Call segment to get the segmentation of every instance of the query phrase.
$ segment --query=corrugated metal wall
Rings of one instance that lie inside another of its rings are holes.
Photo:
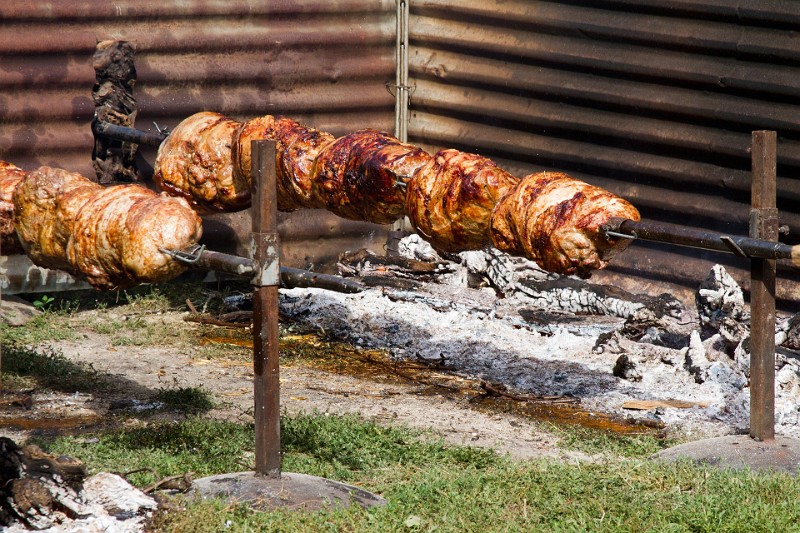
[[[792,228],[786,242],[800,243],[800,37],[800,3],[758,0],[599,0],[594,2],[505,0],[411,0],[409,59],[412,91],[409,140],[430,147],[455,147],[488,155],[519,176],[541,169],[562,170],[627,197],[637,205],[645,218],[746,235],[749,212],[750,131],[763,128],[779,131],[779,202],[783,222]],[[664,288],[667,280],[693,290],[714,262],[725,263],[746,286],[748,262],[734,257],[657,244],[638,243],[597,279],[624,283],[639,289]],[[796,283],[780,282],[778,292],[788,299],[800,296]],[[782,278],[795,275],[782,269]]]
[[[265,114],[284,114],[338,135],[364,127],[393,130],[394,101],[384,85],[394,81],[395,7],[393,0],[127,0],[111,2],[100,0],[54,1],[3,0],[0,4],[0,157],[27,169],[47,164],[93,175],[91,163],[92,139],[89,125],[94,109],[91,97],[94,74],[90,61],[97,41],[107,39],[129,40],[135,44],[138,82],[133,91],[140,110],[135,125],[143,129],[176,124],[197,111],[213,110],[241,120]],[[386,239],[374,226],[347,222],[322,212],[281,217],[285,264],[327,263],[339,251],[365,243],[380,247]],[[230,235],[216,223],[206,234]],[[146,160],[153,162],[154,150],[142,150]]]

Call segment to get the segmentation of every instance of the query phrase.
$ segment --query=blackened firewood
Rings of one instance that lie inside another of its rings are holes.
[[[129,127],[134,127],[137,110],[133,92],[136,76],[134,61],[134,47],[130,42],[106,40],[98,43],[93,58],[93,66],[96,73],[96,81],[92,93],[95,106],[95,115],[94,120]],[[126,182],[138,181],[139,177],[135,161],[138,145],[133,143],[96,136],[92,155],[93,165],[99,183]]]

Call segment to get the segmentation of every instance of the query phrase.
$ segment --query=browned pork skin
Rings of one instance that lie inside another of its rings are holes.
[[[24,252],[23,248],[16,235],[13,219],[14,213],[13,195],[17,186],[25,176],[26,172],[12,164],[4,161],[0,161],[0,252],[4,255],[20,254]]]
[[[629,240],[607,238],[600,227],[613,217],[639,220],[640,216],[635,207],[623,199],[603,189],[585,183],[562,173],[543,172],[526,176],[514,190],[497,204],[492,215],[491,224],[491,237],[495,247],[512,255],[523,255],[535,261],[543,268],[552,272],[585,276],[593,270],[604,268],[612,257],[628,246]]]
[[[275,140],[277,152],[277,168],[278,210],[291,211],[303,208],[324,208],[344,218],[386,224],[404,216],[405,186],[418,168],[430,160],[430,156],[420,148],[401,142],[388,134],[373,130],[364,130],[336,139],[330,134],[306,127],[286,117],[263,116],[240,124],[215,113],[203,112],[190,117],[179,124],[160,148],[156,162],[154,180],[161,190],[187,199],[200,212],[236,211],[246,208],[250,201],[250,186],[251,140]]]
[[[185,267],[160,252],[159,248],[180,249],[197,243],[201,235],[201,220],[184,199],[160,195],[138,185],[101,186],[78,174],[55,168],[42,167],[24,176],[13,194],[15,227],[25,251],[34,263],[42,267],[64,270],[100,289],[107,290],[128,287],[141,283],[164,282],[184,272]]]
[[[513,189],[520,182],[517,178],[499,168],[493,161],[481,156],[451,149],[440,151],[426,164],[419,169],[408,184],[405,207],[408,216],[415,229],[439,252],[456,252],[481,249],[492,244],[489,230],[492,211],[499,200]]]
[[[240,211],[249,207],[251,200],[251,184],[249,171],[242,175],[233,171],[232,148],[242,124],[217,113],[203,112],[191,116],[180,123],[160,146],[154,167],[154,180],[159,189],[173,196],[183,197],[200,213]]]

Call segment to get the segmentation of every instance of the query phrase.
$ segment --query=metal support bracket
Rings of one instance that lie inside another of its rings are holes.
[[[778,239],[778,217],[779,213],[777,208],[754,208],[750,210],[750,237],[771,241]]]
[[[264,258],[256,272],[250,283],[256,287],[275,286],[280,286],[279,235],[276,233],[253,233],[251,240],[251,253],[252,257],[262,257]],[[262,255],[258,255],[260,250]]]

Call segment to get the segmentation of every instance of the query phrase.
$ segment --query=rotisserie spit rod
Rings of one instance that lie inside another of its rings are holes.
[[[252,259],[234,255],[208,250],[203,245],[195,245],[183,250],[159,250],[175,260],[182,263],[191,268],[206,269],[239,277],[252,278],[258,274],[258,263]],[[306,270],[288,267],[280,267],[280,274],[281,288],[316,288],[345,293],[357,293],[362,291],[366,288],[358,282],[337,276],[317,273]]]
[[[639,221],[617,218],[610,218],[604,229],[608,237],[615,238],[641,239],[702,249],[732,253],[740,257],[772,259],[790,259],[794,265],[800,265],[800,245],[790,245],[782,243],[741,236],[722,234],[684,226],[644,220]]]
[[[137,144],[158,147],[167,138],[168,134],[160,132],[155,133],[118,125],[96,120],[92,121],[92,130],[94,135],[122,141],[132,142]]]

